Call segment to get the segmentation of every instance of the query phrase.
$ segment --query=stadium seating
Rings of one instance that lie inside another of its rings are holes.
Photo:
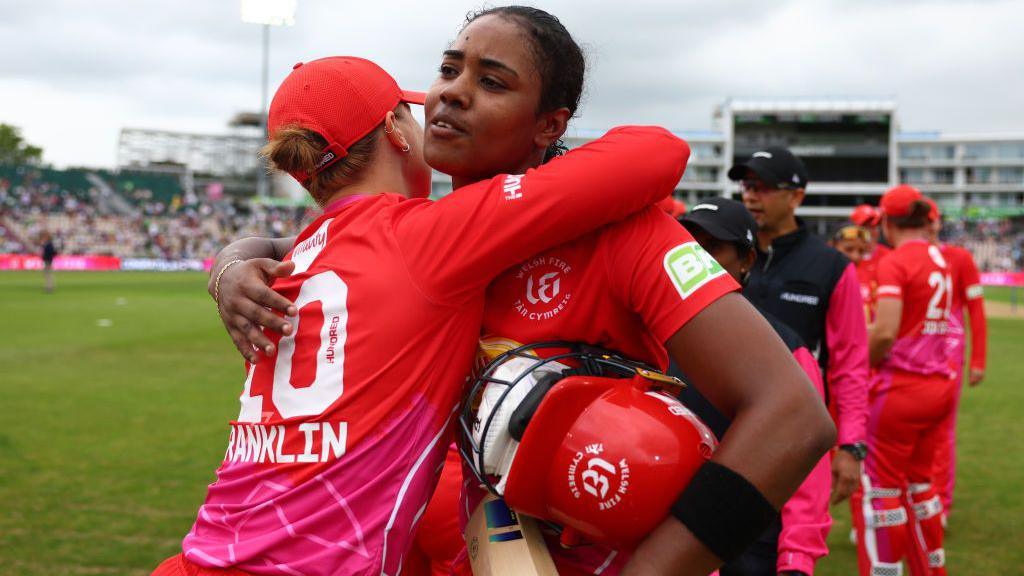
[[[259,206],[229,201],[202,202],[193,194],[188,194],[174,175],[148,173],[70,170],[0,165],[0,251],[15,253],[36,253],[44,233],[54,233],[60,253],[171,259],[199,259],[211,256],[220,248],[237,237],[255,235],[287,236],[295,234],[316,215],[301,208]],[[128,203],[102,209],[103,192],[91,184],[89,177],[99,177],[124,196]]]
[[[315,216],[315,212],[299,208],[262,206],[229,200],[202,201],[194,194],[187,193],[175,175],[148,172],[71,169],[67,170],[0,164],[0,252],[37,252],[43,231],[55,234],[61,253],[178,259],[209,257],[233,239],[246,236],[293,236]],[[1015,271],[1024,269],[1024,218],[1006,219],[979,222],[950,221],[943,232],[943,240],[971,249],[982,271]],[[99,177],[128,201],[117,206],[103,206],[103,192],[91,184],[89,177]]]
[[[103,170],[96,173],[113,187],[113,188],[129,201],[135,204],[152,201],[160,202],[168,206],[176,196],[180,199],[184,192],[178,177],[174,175],[148,172],[129,171],[123,170],[117,173]]]
[[[10,165],[0,164],[0,179],[4,179],[10,182],[12,186],[27,185],[43,185],[65,191],[83,200],[89,200],[91,196],[90,191],[92,187],[86,176],[87,171],[80,169],[57,170],[49,168],[19,165]]]

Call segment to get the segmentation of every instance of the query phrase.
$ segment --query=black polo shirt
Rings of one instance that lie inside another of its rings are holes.
[[[826,339],[826,321],[831,295],[851,261],[809,232],[804,221],[797,218],[798,229],[792,233],[776,238],[766,253],[758,248],[757,259],[743,292],[744,296],[762,310],[774,315],[797,333],[816,358],[824,375],[828,364],[828,349]]]

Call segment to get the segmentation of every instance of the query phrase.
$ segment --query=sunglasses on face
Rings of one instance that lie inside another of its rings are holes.
[[[792,190],[795,189],[786,184],[779,184],[773,187],[768,185],[762,181],[758,180],[741,180],[740,185],[741,191],[757,194],[761,194],[772,193],[780,191]]]

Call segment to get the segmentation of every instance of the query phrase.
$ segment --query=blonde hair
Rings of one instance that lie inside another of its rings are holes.
[[[268,142],[261,150],[260,154],[268,159],[272,168],[290,173],[300,172],[309,175],[306,181],[300,182],[317,203],[323,205],[326,199],[334,192],[343,187],[358,182],[361,178],[365,169],[372,161],[378,138],[379,126],[347,149],[348,154],[318,173],[313,173],[323,157],[323,150],[327,143],[325,139],[314,131],[295,125],[289,125],[276,130]]]

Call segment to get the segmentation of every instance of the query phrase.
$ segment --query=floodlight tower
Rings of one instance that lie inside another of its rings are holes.
[[[241,0],[241,18],[243,22],[262,25],[262,63],[260,120],[264,138],[267,139],[267,110],[268,88],[269,44],[270,26],[289,26],[294,25],[294,16],[296,8],[297,0]],[[269,181],[266,167],[261,160],[258,175],[257,194],[261,197],[268,197],[268,187]]]

